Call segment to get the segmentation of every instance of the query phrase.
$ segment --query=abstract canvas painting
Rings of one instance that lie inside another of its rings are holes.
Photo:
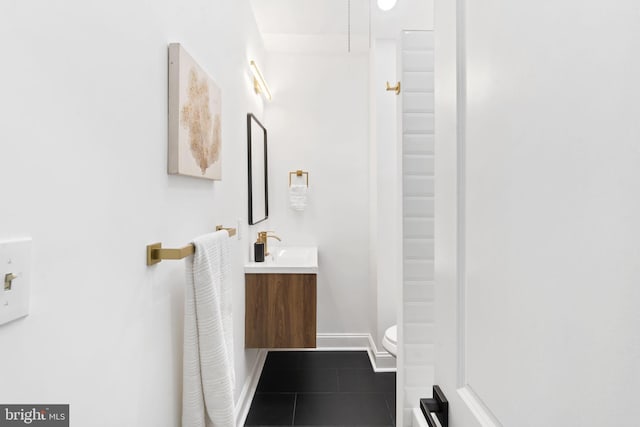
[[[191,176],[214,180],[221,180],[221,91],[214,81],[194,60],[179,43],[171,43],[169,47],[169,98],[168,173]]]

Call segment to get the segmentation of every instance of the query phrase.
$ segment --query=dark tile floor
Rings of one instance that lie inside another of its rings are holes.
[[[363,426],[395,426],[395,373],[374,373],[366,352],[298,351],[277,351],[269,353],[246,422],[246,426],[286,425]]]

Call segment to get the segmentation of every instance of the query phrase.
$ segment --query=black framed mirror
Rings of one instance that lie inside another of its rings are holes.
[[[267,160],[267,130],[252,113],[247,113],[247,120],[248,150],[248,221],[251,226],[260,223],[268,218],[268,197]]]

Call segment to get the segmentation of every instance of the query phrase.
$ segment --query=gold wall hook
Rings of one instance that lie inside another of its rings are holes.
[[[387,80],[386,85],[386,90],[389,91],[395,91],[396,95],[400,94],[401,88],[401,82],[396,82],[398,83],[394,86],[390,86],[390,84]]]

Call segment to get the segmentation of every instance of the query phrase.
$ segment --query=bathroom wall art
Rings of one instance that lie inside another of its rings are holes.
[[[221,91],[215,82],[196,62],[179,43],[171,43],[169,47],[169,96],[168,145],[168,173],[217,180],[221,180]]]

